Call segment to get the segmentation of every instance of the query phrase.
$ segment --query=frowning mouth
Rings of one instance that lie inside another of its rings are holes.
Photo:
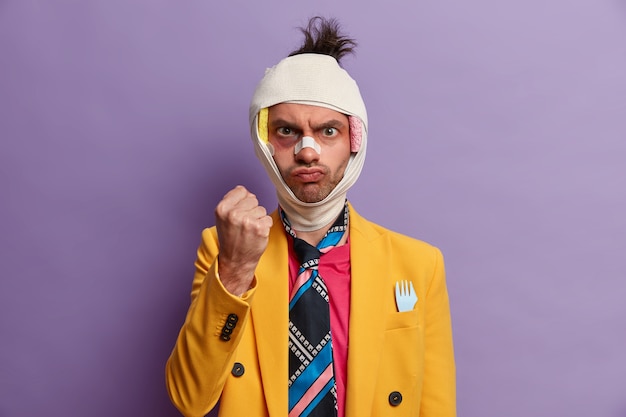
[[[299,168],[292,171],[291,176],[297,180],[305,183],[316,182],[320,180],[325,174],[324,170],[320,168]]]

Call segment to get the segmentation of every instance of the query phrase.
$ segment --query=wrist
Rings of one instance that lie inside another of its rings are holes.
[[[256,263],[236,263],[225,261],[218,256],[217,275],[222,284],[228,292],[236,296],[240,296],[250,289],[251,284],[253,280],[256,267]]]

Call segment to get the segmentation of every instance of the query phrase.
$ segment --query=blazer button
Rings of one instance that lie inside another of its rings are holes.
[[[231,372],[233,376],[238,377],[240,377],[244,374],[245,370],[244,365],[238,362],[235,362]]]
[[[235,328],[238,321],[238,316],[233,313],[228,315],[225,325],[223,326],[220,338],[223,341],[229,341],[231,337],[230,336],[232,333],[234,328]]]
[[[390,393],[389,398],[389,403],[393,406],[398,406],[402,401],[402,396],[400,392],[394,391]]]

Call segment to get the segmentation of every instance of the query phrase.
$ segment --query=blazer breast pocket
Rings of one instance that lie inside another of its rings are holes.
[[[387,331],[406,328],[419,327],[418,309],[408,311],[404,312],[396,312],[388,314],[385,329]]]

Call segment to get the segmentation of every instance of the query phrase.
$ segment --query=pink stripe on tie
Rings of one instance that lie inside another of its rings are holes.
[[[332,362],[322,373],[318,379],[312,384],[299,401],[293,408],[289,414],[289,417],[298,417],[307,406],[311,403],[324,387],[333,376]]]
[[[328,252],[332,249],[335,248],[335,245],[330,245],[325,247],[319,250],[322,254],[324,254]]]
[[[301,273],[297,278],[293,286],[292,291],[290,297],[290,301],[294,296],[300,289],[309,279],[312,274],[312,270],[311,269],[307,269]]]

